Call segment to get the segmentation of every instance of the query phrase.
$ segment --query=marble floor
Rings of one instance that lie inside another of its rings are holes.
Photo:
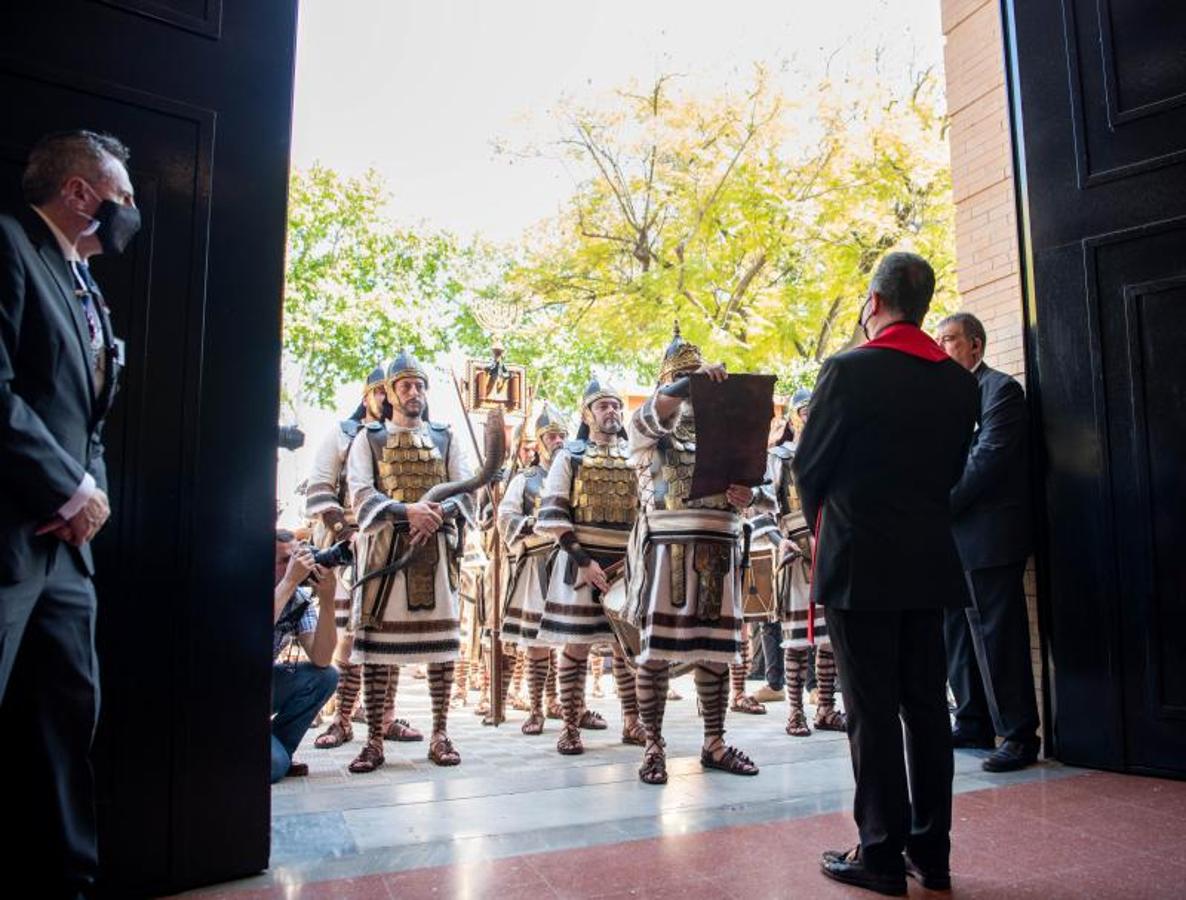
[[[608,731],[585,733],[586,755],[562,758],[553,750],[559,723],[550,721],[543,737],[524,737],[518,730],[521,712],[500,728],[483,727],[469,708],[454,710],[449,725],[464,762],[457,768],[439,769],[425,759],[425,743],[387,743],[387,764],[374,774],[350,775],[345,769],[360,743],[329,751],[314,750],[309,737],[297,756],[311,767],[310,777],[288,779],[273,788],[272,866],[262,875],[188,894],[207,897],[338,897],[463,898],[502,895],[552,897],[806,897],[845,894],[816,871],[819,850],[853,843],[851,773],[845,736],[828,732],[797,740],[783,734],[786,703],[769,704],[767,716],[729,715],[727,739],[746,751],[763,769],[755,779],[703,771],[698,762],[700,730],[690,676],[672,682],[684,698],[668,705],[669,784],[659,789],[637,781],[640,749],[619,743],[620,721],[610,676],[604,677],[605,698],[592,703],[609,721]],[[1186,784],[1088,772],[1046,763],[1009,775],[988,775],[979,768],[981,752],[956,753],[953,871],[959,896],[1115,896],[1107,888],[1124,886],[1124,896],[1186,896],[1186,856],[1179,848],[1186,831]],[[429,721],[426,684],[404,676],[396,713],[426,731]],[[1137,858],[1143,878],[1135,886],[1120,877]]]

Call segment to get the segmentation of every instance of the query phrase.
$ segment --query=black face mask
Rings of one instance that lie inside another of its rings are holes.
[[[104,253],[118,255],[123,252],[141,227],[141,215],[137,208],[119,204],[111,200],[103,200],[95,213],[94,218],[99,224],[95,233]]]

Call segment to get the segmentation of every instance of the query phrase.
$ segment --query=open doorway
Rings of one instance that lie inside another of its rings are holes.
[[[938,6],[866,0],[844,15],[761,3],[723,30],[718,10],[706,4],[598,4],[594,7],[368,4],[303,7],[299,32],[285,326],[282,420],[307,432],[306,447],[279,457],[280,524],[301,528],[313,451],[355,405],[367,374],[407,348],[431,370],[430,408],[467,445],[481,417],[466,422],[467,362],[487,363],[497,343],[507,364],[524,367],[527,402],[512,426],[552,402],[576,429],[578,400],[589,378],[614,381],[636,406],[649,395],[673,326],[733,370],[775,373],[780,398],[811,386],[822,359],[852,340],[865,284],[874,262],[891,247],[910,247],[930,257],[939,275],[936,315],[956,308],[954,221],[943,101],[942,41]],[[584,756],[559,756],[553,719],[536,738],[519,733],[526,713],[512,709],[501,727],[482,726],[473,618],[463,628],[469,690],[456,691],[448,725],[463,763],[443,769],[425,759],[425,743],[387,741],[384,766],[367,774],[350,773],[368,726],[356,721],[351,741],[326,750],[313,747],[333,712],[308,733],[296,756],[310,771],[273,787],[272,882],[354,876],[765,821],[839,808],[850,784],[844,736],[820,730],[807,741],[786,735],[786,698],[776,697],[758,714],[730,713],[728,731],[762,766],[762,776],[741,784],[705,778],[697,763],[698,705],[690,676],[675,681],[668,708],[673,784],[653,792],[638,783],[639,749],[620,742],[622,721],[609,659],[587,685],[590,706],[603,713],[609,728],[587,736]],[[422,667],[408,666],[399,677],[393,715],[424,732],[432,716]],[[510,695],[527,694],[526,677]]]

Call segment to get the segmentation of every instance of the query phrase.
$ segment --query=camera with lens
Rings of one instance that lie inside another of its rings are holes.
[[[337,568],[351,565],[354,561],[354,555],[349,540],[342,540],[325,549],[319,550],[308,544],[304,545],[312,552],[314,564],[328,568]],[[310,575],[303,584],[307,584],[312,582],[314,576]]]
[[[305,434],[298,426],[282,426],[278,426],[278,447],[285,450],[294,451],[301,448],[305,442]]]
[[[323,550],[313,550],[313,556],[315,564],[330,568],[336,568],[351,565],[355,559],[349,540],[342,540]]]

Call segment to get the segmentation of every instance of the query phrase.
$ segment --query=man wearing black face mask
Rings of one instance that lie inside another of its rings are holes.
[[[830,878],[890,895],[905,895],[907,873],[935,891],[950,888],[949,866],[953,756],[945,692],[944,609],[965,607],[970,599],[952,531],[950,492],[962,474],[980,404],[975,380],[920,329],[935,287],[932,266],[915,254],[895,251],[880,261],[859,319],[870,339],[862,347],[830,357],[821,370],[792,468],[808,526],[814,531],[811,589],[815,604],[822,605],[842,684],[855,783],[854,812],[860,842],[850,850],[825,852],[820,868]]]
[[[0,693],[6,725],[5,761],[17,777],[23,821],[22,840],[53,862],[39,871],[39,891],[47,896],[77,896],[89,891],[97,868],[93,782],[89,757],[98,709],[98,670],[94,647],[95,609],[90,542],[109,517],[101,428],[116,392],[123,345],[113,336],[108,310],[86,262],[92,255],[123,252],[140,225],[126,166],[129,151],[114,137],[81,130],[45,136],[33,147],[21,181],[27,207],[0,217],[0,614]]]

